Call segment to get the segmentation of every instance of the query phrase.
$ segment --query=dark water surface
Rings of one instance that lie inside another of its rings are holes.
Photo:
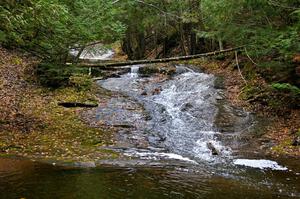
[[[179,167],[157,168],[153,167],[149,168],[141,168],[129,167],[125,168],[111,167],[107,167],[88,169],[71,168],[33,162],[26,160],[2,158],[0,161],[0,198],[41,198],[45,199],[62,198],[124,198],[188,198],[287,198],[299,198],[299,178],[292,172],[272,171],[244,170],[244,176],[220,175],[198,170],[191,170]]]

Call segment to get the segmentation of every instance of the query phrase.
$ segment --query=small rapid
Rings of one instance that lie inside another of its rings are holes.
[[[135,122],[134,137],[144,135],[147,142],[147,147],[142,148],[137,146],[135,150],[131,148],[127,150],[125,154],[136,157],[153,159],[170,158],[175,157],[184,161],[196,163],[204,161],[207,162],[218,162],[227,161],[230,157],[231,151],[230,147],[224,146],[218,137],[221,135],[214,123],[215,118],[218,112],[217,101],[222,93],[221,91],[214,88],[215,76],[194,71],[187,67],[181,66],[176,66],[176,73],[169,79],[159,79],[159,77],[139,77],[139,66],[133,66],[129,74],[125,74],[118,78],[110,78],[106,80],[99,81],[100,85],[108,90],[120,92],[141,104],[150,117],[146,120],[142,115],[136,116],[131,120]],[[143,123],[143,125],[136,124],[136,117],[140,117],[138,122]],[[100,111],[98,117],[102,117]],[[131,115],[128,115],[130,121]]]
[[[145,76],[139,73],[140,68],[145,66],[132,66],[130,72],[117,78],[111,78],[97,82],[104,88],[114,92],[121,93],[123,96],[111,99],[109,104],[111,110],[115,110],[110,113],[113,119],[109,121],[110,125],[115,125],[119,126],[123,121],[125,125],[129,124],[133,127],[126,132],[119,133],[125,143],[131,140],[131,146],[122,144],[122,152],[127,156],[147,160],[155,160],[155,161],[172,159],[181,161],[192,164],[214,164],[227,163],[258,168],[267,168],[277,170],[284,170],[285,168],[270,160],[250,160],[236,156],[236,152],[242,144],[241,137],[250,129],[253,124],[253,119],[252,115],[242,110],[236,110],[223,102],[223,90],[215,88],[216,77],[210,74],[195,71],[188,67],[183,65],[176,65],[176,73],[167,78],[158,74]],[[222,129],[218,127],[216,119],[230,114],[234,116],[231,123],[224,122],[226,128]],[[123,107],[134,107],[137,103],[143,108],[137,111]],[[103,115],[103,111],[99,111],[97,117],[108,120],[110,119]],[[219,108],[228,109],[227,112],[222,113]]]
[[[215,107],[217,92],[213,87],[214,81],[214,77],[208,74],[192,72],[186,72],[175,77],[161,86],[162,91],[158,94],[143,98],[147,104],[151,104],[153,119],[151,122],[152,131],[158,132],[164,141],[164,145],[170,152],[199,161],[203,160],[207,161],[211,161],[215,159],[209,146],[215,147],[218,152],[219,157],[229,155],[230,151],[218,141],[216,137],[217,131],[214,127],[214,118],[217,113],[217,108]]]
[[[82,51],[79,58],[83,60],[88,60],[92,62],[94,61],[107,60],[111,58],[114,54],[114,51],[110,49],[105,48],[103,45],[104,44],[96,44],[87,47]],[[73,48],[75,49],[71,49],[70,52],[71,55],[76,57],[80,51],[79,49]]]

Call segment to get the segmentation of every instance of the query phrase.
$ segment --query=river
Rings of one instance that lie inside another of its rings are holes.
[[[232,106],[226,101],[223,91],[215,86],[216,77],[183,65],[176,65],[176,73],[167,78],[158,74],[147,76],[139,74],[140,66],[131,67],[131,72],[116,77],[98,81],[98,85],[115,93],[105,105],[97,108],[95,118],[109,125],[122,127],[117,134],[118,142],[113,146],[107,147],[122,154],[121,158],[112,160],[102,160],[96,168],[86,168],[37,162],[18,158],[0,158],[0,198],[126,198],[264,198],[300,198],[300,179],[299,159],[284,159],[270,160],[246,137],[254,131],[257,124],[255,116],[241,109]]]

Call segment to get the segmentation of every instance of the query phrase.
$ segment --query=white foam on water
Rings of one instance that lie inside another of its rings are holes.
[[[262,159],[257,160],[253,159],[237,159],[232,162],[236,165],[246,166],[254,168],[265,169],[280,170],[284,171],[289,169],[280,165],[276,162],[274,161]]]
[[[104,60],[109,58],[115,53],[111,50],[108,50],[104,52],[103,51],[99,52],[93,52],[95,53],[89,52],[82,53],[82,56],[81,54],[80,59],[98,60]]]
[[[231,153],[231,149],[227,147],[223,146],[221,142],[216,140],[214,137],[214,135],[218,134],[217,132],[209,131],[201,131],[201,134],[203,134],[203,138],[198,140],[197,141],[195,147],[193,148],[193,152],[195,153],[197,158],[207,161],[214,161],[215,159],[213,155],[212,156],[212,151],[208,146],[209,143],[215,148],[218,153],[219,154],[215,156],[220,157],[220,156],[224,157],[229,156]]]
[[[130,76],[133,78],[137,78],[138,76],[138,72],[140,67],[137,65],[131,67],[131,71]]]
[[[158,160],[162,158],[171,159],[179,160],[192,163],[194,164],[198,164],[197,162],[186,157],[184,157],[178,154],[171,153],[167,153],[151,152],[137,152],[133,153],[129,153],[125,155],[131,156],[135,156],[139,157],[143,159]]]
[[[101,45],[95,45],[97,46],[88,47],[85,49],[84,49],[79,58],[82,59],[86,59],[94,61],[99,60],[106,60],[110,58],[114,55],[114,51],[111,51],[113,50],[103,48],[103,46]],[[78,55],[79,51],[80,50],[75,49],[71,49],[70,52],[71,55],[76,56]]]

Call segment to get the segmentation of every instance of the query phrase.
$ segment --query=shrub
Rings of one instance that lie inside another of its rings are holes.
[[[292,85],[288,83],[275,83],[271,85],[273,86],[272,87],[277,90],[280,91],[292,94],[293,95],[299,95],[300,97],[300,89],[296,86]]]
[[[81,74],[85,73],[85,74],[89,73],[87,68],[81,68],[67,65],[54,63],[42,62],[37,66],[36,73],[38,83],[42,85],[43,86],[53,88],[58,88],[64,86],[68,86],[70,85],[70,81],[69,81],[71,76],[77,74]]]
[[[74,87],[80,90],[86,90],[90,89],[93,82],[89,75],[81,74],[75,74],[69,77],[69,85]]]

